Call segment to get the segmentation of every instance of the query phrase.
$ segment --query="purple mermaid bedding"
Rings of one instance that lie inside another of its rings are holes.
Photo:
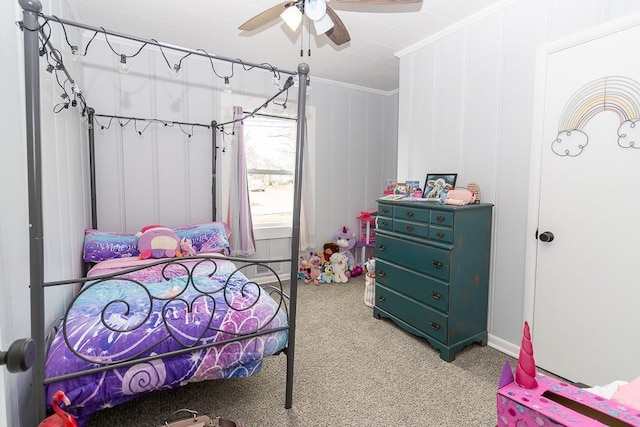
[[[96,280],[87,283],[67,311],[64,322],[60,325],[47,355],[45,378],[53,378],[97,368],[95,372],[73,378],[56,380],[47,386],[47,402],[58,389],[62,389],[72,402],[71,411],[81,426],[96,411],[123,403],[149,391],[173,388],[192,382],[215,379],[251,376],[259,371],[264,357],[279,352],[287,345],[287,314],[284,300],[278,295],[273,298],[261,287],[250,281],[229,261],[218,258],[154,261],[122,258],[100,262],[88,274]],[[127,366],[100,371],[100,367],[131,360]],[[185,352],[152,360],[146,358],[184,349]],[[123,270],[127,271],[112,278],[104,277]],[[247,338],[241,336],[255,333],[265,333]],[[203,347],[214,342],[221,342],[217,346]]]

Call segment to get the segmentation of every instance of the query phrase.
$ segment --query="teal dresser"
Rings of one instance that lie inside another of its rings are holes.
[[[424,338],[435,348],[440,351],[440,357],[447,362],[453,361],[457,353],[464,347],[476,342],[483,346],[487,344],[487,322],[488,288],[491,246],[492,204],[481,204],[458,206],[445,205],[430,201],[379,201],[375,251],[376,266],[375,306],[372,314],[377,318],[389,318],[404,330]]]

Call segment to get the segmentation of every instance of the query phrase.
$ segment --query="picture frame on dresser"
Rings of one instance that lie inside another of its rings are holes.
[[[425,179],[425,183],[423,187],[423,198],[428,199],[439,200],[445,197],[447,192],[455,187],[457,179],[457,173],[442,173],[434,174],[428,173]]]

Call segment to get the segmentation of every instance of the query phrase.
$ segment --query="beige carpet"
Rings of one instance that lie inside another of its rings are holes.
[[[387,320],[377,320],[363,301],[364,280],[361,275],[348,283],[316,286],[299,283],[299,291],[293,408],[284,410],[286,361],[284,355],[269,357],[258,375],[248,378],[215,381],[193,384],[174,390],[152,393],[129,403],[97,413],[90,422],[90,427],[135,426],[158,426],[173,411],[184,408],[241,422],[246,427],[271,426],[424,426],[453,427],[472,426],[487,427],[496,425],[496,387],[501,370],[506,358],[514,365],[513,359],[489,347],[471,346],[462,351],[451,364],[439,359],[439,353],[424,340],[408,334]]]

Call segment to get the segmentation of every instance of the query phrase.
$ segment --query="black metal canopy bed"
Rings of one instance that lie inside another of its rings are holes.
[[[72,401],[70,410],[82,425],[95,411],[125,402],[149,391],[178,387],[193,381],[248,376],[258,372],[265,356],[282,353],[286,354],[285,408],[292,407],[297,286],[293,279],[287,296],[277,273],[268,265],[275,262],[290,263],[290,278],[296,278],[300,224],[302,165],[304,141],[304,120],[298,120],[297,131],[291,254],[287,259],[248,260],[229,256],[228,231],[224,223],[216,222],[215,196],[216,176],[216,134],[222,126],[213,120],[209,126],[212,134],[212,166],[213,222],[172,228],[155,226],[135,235],[97,230],[94,131],[95,116],[127,119],[122,117],[97,114],[80,95],[82,113],[88,116],[89,172],[91,179],[91,231],[85,234],[83,256],[91,267],[86,277],[45,283],[44,274],[40,92],[39,62],[43,49],[53,55],[58,68],[73,82],[60,54],[44,35],[43,26],[49,22],[94,31],[192,55],[197,55],[289,75],[287,83],[271,100],[293,85],[293,76],[299,79],[297,117],[305,117],[308,65],[300,64],[296,72],[280,70],[266,64],[254,64],[109,31],[42,14],[39,0],[19,0],[23,13],[25,76],[29,202],[31,333],[36,345],[35,359],[32,369],[32,397],[36,420],[44,419],[49,399],[56,390],[62,389]],[[45,288],[80,284],[80,289],[49,338],[44,318]],[[245,276],[244,269],[259,263],[274,275],[269,285],[259,285]],[[178,242],[177,249],[166,249],[150,243],[156,238]],[[181,254],[179,244],[188,240],[190,252]]]

